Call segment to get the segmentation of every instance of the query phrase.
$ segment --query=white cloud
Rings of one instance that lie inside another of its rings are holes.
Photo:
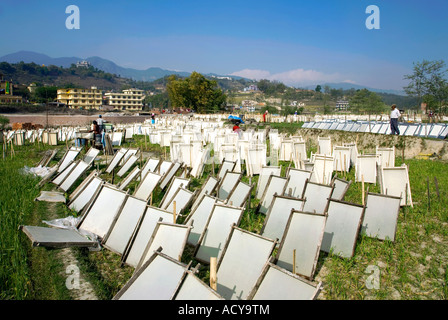
[[[258,80],[265,79],[270,79],[271,75],[269,71],[252,69],[243,69],[243,70],[235,72],[229,75],[231,75],[238,76],[250,79]]]
[[[332,74],[328,74],[318,71],[314,70],[296,69],[278,73],[274,73],[272,74],[268,71],[264,70],[248,69],[244,69],[233,73],[231,75],[243,77],[256,80],[266,79],[271,81],[276,80],[282,82],[287,85],[307,85],[319,83],[330,82],[343,82],[356,83],[351,80],[347,80],[346,77],[337,73]]]

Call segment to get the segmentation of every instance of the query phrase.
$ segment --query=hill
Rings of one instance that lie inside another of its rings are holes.
[[[0,62],[0,73],[7,79],[12,79],[14,83],[27,86],[32,83],[36,83],[40,85],[63,87],[72,87],[89,88],[93,86],[106,90],[120,90],[125,86],[133,86],[133,81],[102,71],[93,67],[85,68],[77,68],[73,66],[68,68],[58,67],[53,65],[45,66],[34,63],[27,63],[21,62],[13,64],[5,62]]]
[[[118,65],[112,61],[96,56],[86,58],[72,57],[68,57],[52,58],[47,55],[30,51],[20,51],[15,53],[10,54],[0,57],[0,62],[7,62],[13,64],[21,62],[30,63],[34,63],[38,65],[44,65],[48,66],[52,65],[60,67],[68,68],[73,64],[75,64],[80,61],[87,61],[94,67],[105,72],[119,76],[122,78],[128,78],[137,81],[141,81],[150,82],[173,74],[182,77],[186,77],[190,75],[190,72],[184,72],[168,70],[157,67],[152,67],[145,70],[141,70],[130,68],[125,68]],[[209,77],[218,76],[214,74],[210,74]],[[231,77],[237,79],[242,79],[239,77]]]

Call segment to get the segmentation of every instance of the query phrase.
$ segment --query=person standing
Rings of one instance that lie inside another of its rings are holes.
[[[268,114],[268,110],[267,109],[263,115],[263,122],[266,122],[266,118]]]
[[[104,124],[106,122],[102,117],[102,115],[99,115],[98,119],[96,121],[98,125],[99,129],[99,133],[101,136],[101,142],[103,146],[104,149],[106,145],[105,133]]]
[[[93,132],[93,138],[91,141],[91,143],[92,147],[96,147],[96,145],[100,142],[100,138],[101,136],[99,126],[96,120],[94,120],[91,126],[91,130],[88,132]]]
[[[103,121],[102,115],[99,115],[98,119],[96,121],[99,127],[100,134],[102,132],[104,128],[103,123],[104,125],[104,119]]]
[[[390,121],[391,131],[391,135],[396,135],[394,134],[400,135],[400,132],[398,126],[398,120],[401,115],[395,104],[394,103],[391,107]]]

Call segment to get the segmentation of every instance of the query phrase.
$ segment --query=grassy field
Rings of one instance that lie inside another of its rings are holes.
[[[320,252],[315,280],[323,282],[323,289],[318,299],[337,300],[362,300],[366,299],[385,300],[420,300],[446,300],[448,296],[448,209],[447,189],[448,185],[447,163],[437,160],[405,159],[409,172],[414,208],[404,207],[400,211],[395,242],[379,240],[363,236],[358,237],[354,258],[346,259]],[[32,248],[26,236],[17,229],[21,225],[43,225],[42,220],[54,219],[78,214],[68,210],[65,205],[33,201],[41,193],[37,185],[39,178],[19,173],[24,166],[32,167],[39,161],[45,150],[53,148],[34,145],[15,147],[15,154],[7,153],[0,166],[0,264],[0,300],[64,300],[77,299],[75,293],[66,287],[66,265],[60,251],[38,247]],[[84,278],[93,286],[97,299],[110,300],[132,275],[133,268],[120,266],[120,257],[108,250],[94,251],[71,248],[71,252],[76,258],[77,264]],[[254,232],[260,232],[265,216],[254,212],[258,202],[253,188],[250,205],[246,209],[239,227]],[[136,136],[124,146],[139,148],[156,156],[164,157],[168,150],[148,143],[143,136]],[[361,204],[362,199],[361,183],[352,183],[346,196],[345,201]],[[213,167],[210,163],[205,168],[204,175],[198,179],[192,179],[188,189],[193,190],[200,187],[208,175],[213,173]],[[192,261],[194,266],[193,248],[187,247],[182,258],[185,263]],[[205,281],[209,282],[209,268],[202,265],[198,276]],[[298,125],[278,125],[279,131],[294,133]],[[368,283],[374,269],[380,284],[373,289]],[[159,203],[163,195],[160,190],[156,190],[153,201],[154,206]],[[60,151],[51,164],[55,164],[65,152],[65,144],[59,146]],[[366,184],[370,192],[379,192],[379,185]],[[107,164],[96,162],[94,167],[103,170]],[[354,168],[344,178],[354,180]],[[104,180],[112,182],[112,175],[101,174]],[[55,188],[49,182],[43,188],[48,191]],[[291,163],[282,161],[283,173]],[[403,159],[398,156],[395,165],[400,166]],[[130,185],[130,194],[135,189],[136,181]],[[251,183],[256,185],[258,176],[251,178]],[[120,179],[115,176],[114,183],[118,183]],[[249,182],[249,178],[244,176],[243,181]],[[219,166],[213,166],[216,174]],[[67,194],[71,193],[76,185]]]

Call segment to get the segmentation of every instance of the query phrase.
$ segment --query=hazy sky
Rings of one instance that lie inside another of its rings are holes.
[[[424,60],[446,60],[448,49],[448,1],[444,0],[383,0],[367,1],[363,0],[277,1],[219,1],[129,0],[125,1],[81,0],[22,0],[6,1],[0,0],[0,23],[3,33],[0,43],[0,56],[22,50],[33,51],[55,57],[75,56],[82,58],[97,56],[114,61],[118,65],[140,69],[159,67],[170,70],[195,71],[206,73],[231,74],[258,79],[264,78],[280,80],[287,84],[299,86],[328,82],[350,82],[381,89],[401,89],[405,84],[403,76],[411,72],[413,63]],[[65,12],[68,5],[77,5],[80,11],[80,29],[66,29],[66,19],[70,16]],[[366,21],[372,13],[365,13],[368,5],[376,5],[379,9],[379,29],[368,30]]]

